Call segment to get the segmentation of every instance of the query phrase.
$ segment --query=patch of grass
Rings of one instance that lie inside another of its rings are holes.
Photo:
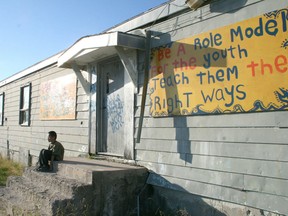
[[[4,158],[0,155],[0,186],[4,186],[6,185],[6,181],[9,175],[10,176],[18,176],[22,175],[23,171],[23,166],[20,164]]]

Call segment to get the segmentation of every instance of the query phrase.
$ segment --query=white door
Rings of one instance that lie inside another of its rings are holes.
[[[124,138],[124,128],[125,124],[124,111],[124,68],[120,60],[118,58],[111,61],[108,61],[100,64],[100,73],[101,79],[99,84],[101,85],[100,96],[102,102],[100,106],[101,126],[101,132],[102,136],[100,146],[100,151],[97,152],[111,155],[124,156],[124,145],[125,147]]]

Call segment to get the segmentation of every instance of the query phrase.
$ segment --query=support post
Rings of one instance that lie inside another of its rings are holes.
[[[9,140],[7,140],[7,157],[10,161],[10,149]]]
[[[86,94],[90,94],[90,91],[89,86],[87,82],[84,78],[81,72],[81,71],[78,66],[74,61],[71,65],[75,73],[83,88]]]
[[[146,31],[146,40],[145,59],[145,64],[144,77],[144,81],[143,85],[142,94],[141,109],[139,122],[137,136],[136,142],[138,143],[140,142],[142,129],[144,115],[146,100],[148,85],[149,78],[150,60],[151,41],[151,31],[147,30],[149,31]]]

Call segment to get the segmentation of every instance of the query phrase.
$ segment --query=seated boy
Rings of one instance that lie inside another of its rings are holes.
[[[55,131],[51,131],[49,132],[48,133],[48,142],[50,142],[49,147],[48,145],[48,150],[46,149],[42,149],[40,152],[39,156],[38,167],[35,169],[38,171],[44,171],[42,172],[48,171],[52,171],[53,169],[53,161],[62,161],[64,157],[64,148],[62,144],[60,142],[56,141],[57,137],[57,133]],[[50,162],[50,167],[49,164],[49,160]]]

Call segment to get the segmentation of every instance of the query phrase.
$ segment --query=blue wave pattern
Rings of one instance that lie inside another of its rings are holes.
[[[288,8],[284,8],[280,10],[271,11],[273,12],[265,13],[264,16],[268,19],[276,19],[284,10],[286,13],[286,18],[288,21]]]

